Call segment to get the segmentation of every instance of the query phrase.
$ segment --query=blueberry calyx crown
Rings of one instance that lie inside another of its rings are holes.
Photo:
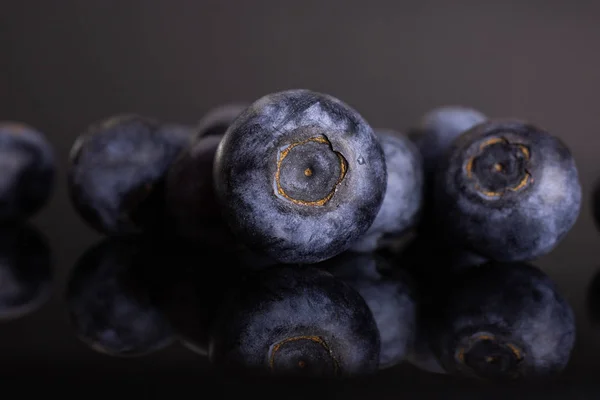
[[[459,365],[468,367],[473,374],[481,378],[487,379],[500,378],[517,378],[525,355],[521,347],[512,342],[499,337],[491,333],[485,332],[480,332],[462,339],[455,351],[455,360]]]
[[[308,206],[323,206],[331,200],[339,185],[345,177],[348,169],[348,163],[342,154],[333,150],[332,145],[324,135],[318,135],[285,146],[279,149],[277,160],[277,168],[275,174],[275,194],[299,205]]]
[[[339,363],[333,354],[330,347],[322,337],[318,336],[294,336],[280,341],[272,346],[269,355],[269,366],[272,372],[289,372],[293,371],[309,373],[313,373],[318,375],[327,374],[337,376],[339,372]]]
[[[531,158],[530,148],[521,143],[514,143],[503,137],[493,136],[480,143],[475,155],[467,159],[464,165],[464,171],[469,181],[473,182],[474,190],[488,198],[495,199],[502,197],[506,192],[517,192],[529,186],[534,181],[529,166]]]

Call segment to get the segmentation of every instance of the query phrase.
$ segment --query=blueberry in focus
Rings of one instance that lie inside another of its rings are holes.
[[[209,110],[198,123],[196,131],[196,137],[215,136],[222,136],[233,122],[250,104],[239,102],[235,103],[231,102],[215,107]]]
[[[68,188],[71,201],[77,212],[91,227],[100,232],[112,236],[159,232],[164,224],[164,179],[169,167],[191,138],[192,130],[176,124],[162,124],[153,119],[132,114],[124,114],[111,117],[91,125],[75,142],[71,150],[68,177]]]
[[[171,326],[157,304],[154,293],[161,293],[163,287],[157,283],[157,266],[152,265],[153,257],[146,243],[136,240],[118,240],[110,238],[103,241],[87,250],[80,258],[68,277],[66,293],[66,305],[70,321],[78,337],[91,348],[99,352],[114,356],[141,356],[160,350],[173,342],[174,338]]]
[[[568,148],[560,139],[535,126],[518,121],[504,120],[494,120],[478,125],[458,138],[442,161],[436,175],[434,203],[434,213],[437,224],[448,241],[490,259],[500,261],[517,261],[532,260],[548,253],[561,241],[575,223],[580,211],[582,194],[576,165]]]
[[[431,319],[430,332],[434,333],[430,345],[447,373],[490,380],[503,380],[525,378],[546,378],[561,372],[568,363],[575,339],[575,320],[573,311],[567,301],[560,295],[554,282],[538,268],[522,263],[504,263],[492,262],[457,274],[446,286],[450,289],[439,299],[436,310],[437,317]]]
[[[222,136],[211,135],[204,137],[196,138],[173,163],[167,174],[165,188],[167,214],[170,227],[176,236],[192,242],[207,244],[223,245],[232,241],[230,231],[221,213],[221,208],[215,194],[213,180],[213,163],[216,151]]]
[[[315,263],[334,256],[347,249],[366,232],[375,219],[383,201],[387,181],[385,160],[382,148],[368,123],[351,107],[331,96],[306,90],[290,90],[267,95],[257,100],[233,122],[220,143],[215,157],[214,176],[217,197],[222,205],[226,221],[236,236],[254,250],[265,253],[283,263]]]
[[[380,239],[395,239],[416,226],[420,216],[423,199],[423,192],[424,188],[422,159],[416,146],[405,136],[389,130],[375,130],[376,134],[384,151],[387,173],[387,185],[382,205],[374,221],[365,234],[354,243],[351,249],[355,251],[368,252],[376,250],[380,244]]]
[[[325,271],[309,266],[280,265],[247,276],[241,284],[231,290],[212,329],[209,350],[209,358],[217,367],[232,371],[325,377],[339,377],[375,373],[378,368],[380,341],[376,323],[364,299],[348,285]]]
[[[422,115],[417,125],[412,131],[410,135],[420,152],[423,160],[425,173],[429,176],[435,171],[438,161],[443,157],[445,153],[451,146],[454,140],[464,132],[481,123],[488,119],[483,113],[471,107],[449,105],[435,108]]]
[[[416,301],[414,291],[408,278],[393,270],[391,265],[383,258],[374,254],[362,253],[356,253],[347,251],[317,265],[351,286],[363,297],[372,313],[380,334],[380,348],[379,368],[383,369],[392,367],[400,363],[406,355],[414,340],[416,323]]]
[[[53,148],[47,139],[42,133],[30,126],[19,122],[4,121],[0,123],[0,184],[0,222],[13,222],[24,221],[38,212],[48,201],[53,191],[55,180],[55,157]]]
[[[52,254],[46,238],[35,228],[26,224],[17,224],[13,225],[3,225],[0,229],[0,320],[10,320],[23,317],[37,310],[48,300],[52,292],[53,279]]]

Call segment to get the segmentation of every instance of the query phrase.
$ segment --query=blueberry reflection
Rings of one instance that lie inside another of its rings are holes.
[[[394,270],[387,260],[381,256],[370,253],[363,253],[346,252],[318,265],[323,268],[358,291],[366,302],[374,317],[380,334],[381,347],[379,361],[379,368],[384,369],[399,364],[405,357],[415,338],[416,318],[416,301],[412,283],[400,270]]]
[[[11,320],[23,317],[39,309],[49,298],[52,292],[52,280],[53,276],[51,250],[45,237],[31,225],[20,225],[5,225],[0,228],[0,320]]]
[[[350,286],[323,269],[312,266],[287,264],[274,266],[250,273],[229,291],[210,330],[209,359],[217,369],[253,374],[298,375],[308,377],[344,377],[376,373],[378,368],[380,349],[380,338],[376,322],[367,304],[358,292]]]
[[[435,285],[422,281],[423,295],[419,332],[424,333],[425,349],[431,353],[445,372],[455,375],[497,381],[520,379],[539,379],[553,377],[562,371],[569,362],[575,339],[575,317],[570,305],[561,295],[553,281],[538,268],[524,263],[505,263],[491,262],[470,268],[463,269],[445,277],[443,282]]]
[[[173,342],[174,338],[171,326],[158,307],[155,299],[162,290],[158,267],[161,259],[154,251],[157,245],[136,239],[126,240],[106,239],[87,250],[80,258],[69,276],[66,293],[66,303],[69,317],[78,337],[94,350],[113,356],[141,356],[160,350]]]

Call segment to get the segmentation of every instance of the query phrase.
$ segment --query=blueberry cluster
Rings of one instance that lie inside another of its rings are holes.
[[[137,115],[119,115],[96,123],[77,139],[70,154],[69,191],[75,209],[90,226],[108,237],[84,255],[70,277],[66,296],[71,319],[80,337],[95,348],[114,355],[140,355],[163,348],[175,338],[226,371],[323,376],[350,376],[368,374],[406,362],[428,371],[493,380],[550,376],[566,367],[575,339],[574,313],[550,278],[529,263],[550,252],[574,225],[581,207],[581,189],[575,163],[565,143],[538,127],[519,120],[492,119],[467,107],[442,107],[430,111],[405,135],[390,129],[375,129],[351,106],[330,95],[307,90],[289,90],[266,95],[249,104],[228,104],[210,111],[195,127],[167,124]]]

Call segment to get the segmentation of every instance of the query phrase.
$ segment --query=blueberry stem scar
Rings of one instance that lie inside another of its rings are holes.
[[[340,174],[333,187],[325,197],[312,201],[301,200],[292,197],[286,193],[282,186],[280,180],[281,168],[283,160],[287,157],[291,150],[298,146],[304,145],[311,142],[326,144],[331,148],[331,143],[323,136],[316,136],[305,140],[297,142],[291,144],[281,151],[280,151],[277,162],[277,169],[275,175],[277,194],[294,203],[299,205],[310,206],[323,206],[332,198],[336,191],[338,186],[344,179],[348,168],[346,159],[340,153],[333,150],[339,160]],[[308,177],[312,176],[313,172],[311,168],[306,168],[304,171],[304,175]]]
[[[530,151],[528,147],[522,144],[512,143],[507,139],[503,137],[494,137],[484,141],[479,146],[479,153],[469,158],[465,163],[464,170],[468,179],[474,179],[474,169],[477,169],[474,165],[477,159],[482,156],[485,149],[493,145],[500,144],[509,145],[514,149],[518,150],[522,159],[526,162],[530,162]],[[498,190],[491,190],[483,188],[480,184],[474,182],[474,187],[476,191],[490,198],[499,198],[508,191],[516,192],[524,188],[533,182],[533,177],[524,164],[519,182],[512,186],[507,182],[505,187]],[[493,174],[503,174],[510,168],[499,161],[493,164],[489,170]],[[486,177],[484,174],[484,181]]]
[[[457,349],[455,353],[455,357],[459,362],[461,364],[468,365],[466,362],[465,355],[477,344],[485,341],[494,343],[509,350],[517,363],[521,362],[523,358],[523,353],[515,344],[508,342],[498,341],[494,335],[485,333],[476,335],[468,339],[466,343],[461,344]],[[486,362],[490,363],[496,361],[497,357],[493,355],[485,356]]]
[[[334,367],[334,375],[337,375],[339,366],[337,359],[334,356],[330,348],[327,344],[321,337],[317,336],[297,336],[285,339],[272,346],[269,362],[270,369],[273,370],[275,369],[275,357],[280,348],[287,343],[296,341],[305,340],[320,344],[329,355],[333,361]],[[299,361],[298,365],[302,368],[306,365],[303,361]]]

